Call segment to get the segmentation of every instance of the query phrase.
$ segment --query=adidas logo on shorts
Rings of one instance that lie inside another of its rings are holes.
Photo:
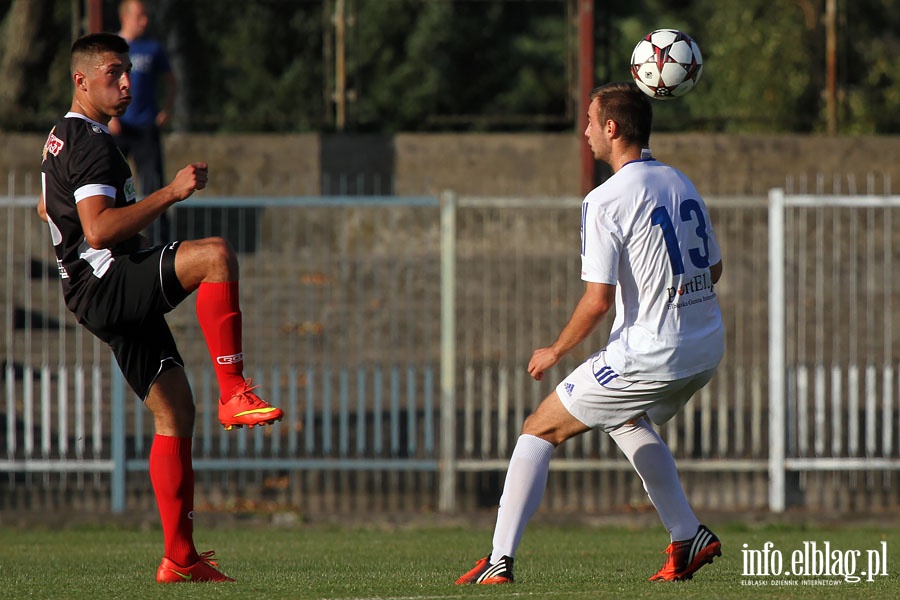
[[[564,388],[568,396],[571,396],[574,390],[574,384],[570,383],[564,383]]]

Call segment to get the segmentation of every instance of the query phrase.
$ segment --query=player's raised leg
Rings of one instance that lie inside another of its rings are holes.
[[[257,388],[243,376],[242,317],[239,301],[239,269],[236,254],[228,243],[222,238],[215,237],[198,240],[181,242],[174,261],[179,281],[187,292],[197,289],[196,309],[199,323],[203,332],[220,388],[219,419],[226,431],[236,427],[271,424],[283,418],[283,411],[267,403],[252,391]]]

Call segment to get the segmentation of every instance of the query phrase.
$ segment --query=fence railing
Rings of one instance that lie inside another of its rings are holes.
[[[209,198],[180,205],[172,218],[179,239],[224,235],[241,256],[245,369],[271,402],[285,408],[286,420],[272,428],[225,432],[216,421],[217,390],[190,298],[168,318],[187,364],[198,409],[194,463],[197,471],[296,472],[312,470],[437,470],[436,425],[440,314],[439,256],[439,203],[435,197],[311,198]],[[5,327],[5,460],[0,460],[0,470],[10,472],[76,471],[109,473],[112,510],[124,509],[127,472],[146,470],[153,423],[122,380],[105,347],[75,324],[62,305],[46,226],[35,227],[34,198],[15,198],[6,202]]]
[[[199,499],[215,506],[241,500],[306,506],[317,500],[323,511],[434,506],[448,511],[497,501],[497,473],[504,470],[524,418],[551,389],[557,376],[534,383],[524,370],[531,351],[553,340],[583,292],[578,254],[580,199],[455,198],[440,197],[193,198],[172,212],[174,230],[181,239],[223,234],[239,252],[247,371],[270,401],[286,409],[286,419],[275,427],[225,432],[218,425],[214,408],[218,392],[190,298],[168,318],[184,358],[198,408],[194,453]],[[809,312],[795,292],[817,289],[810,278],[778,288],[769,266],[770,217],[764,198],[707,199],[723,253],[725,274],[717,289],[728,334],[726,355],[714,380],[661,432],[673,451],[693,501],[701,507],[782,509],[791,485],[784,473],[806,472],[808,462],[836,443],[830,436],[837,430],[855,469],[895,468],[898,428],[877,419],[897,419],[896,404],[881,392],[896,387],[896,371],[859,362],[861,355],[827,354],[820,363],[809,359],[812,348],[827,347],[804,319],[819,310],[830,328],[834,316],[826,307]],[[34,216],[34,196],[5,198],[0,234],[6,253],[0,267],[4,383],[0,411],[0,473],[7,473],[5,491],[27,504],[30,493],[73,488],[107,495],[96,504],[118,512],[147,493],[146,477],[128,476],[145,471],[153,427],[148,413],[125,386],[106,348],[75,323],[62,304],[47,227]],[[561,446],[553,463],[547,505],[588,509],[647,502],[636,478],[614,484],[630,467],[604,433],[590,432]],[[795,274],[825,269],[811,224],[787,211],[780,239],[799,246],[780,262]],[[880,240],[873,251],[851,251],[866,239],[840,228],[831,268],[841,276],[840,256],[856,257],[870,274],[889,271],[873,257],[889,255],[891,217],[875,215]],[[865,327],[866,351],[880,344],[896,357],[889,323],[865,320],[863,309],[872,298],[896,296],[892,277],[852,309],[854,327]],[[843,371],[841,382],[866,381],[858,397],[816,387],[831,364]],[[554,370],[560,376],[605,342],[602,330]],[[784,359],[776,363],[779,342],[774,323],[807,345],[783,341]],[[872,418],[882,427],[876,444],[857,436],[872,431]],[[887,494],[897,493],[895,480],[881,483]],[[849,299],[849,290],[835,284],[833,293]],[[863,495],[873,482],[851,483]],[[846,324],[835,330],[847,339]]]
[[[894,223],[900,222],[900,196],[842,195],[786,195],[780,188],[769,193],[770,289],[769,324],[770,346],[770,507],[777,512],[785,509],[788,495],[785,476],[788,472],[835,471],[900,471],[900,458],[897,454],[900,412],[895,401],[900,384],[897,377],[898,345],[893,325],[900,317],[900,278],[894,277],[895,258],[900,246]]]

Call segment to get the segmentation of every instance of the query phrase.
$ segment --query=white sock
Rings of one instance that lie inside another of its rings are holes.
[[[504,555],[513,557],[529,520],[539,507],[546,486],[550,459],[555,448],[551,443],[539,437],[523,434],[518,439],[511,457],[500,502],[493,539],[493,548],[490,560],[492,564],[498,562]]]
[[[670,534],[671,541],[680,541],[690,539],[694,537],[700,524],[690,506],[681,484],[673,457],[669,448],[647,421],[642,418],[634,425],[624,425],[609,434],[626,456],[642,480],[645,488],[665,527]]]

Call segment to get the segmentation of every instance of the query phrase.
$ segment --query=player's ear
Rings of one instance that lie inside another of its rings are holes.
[[[76,88],[85,91],[86,89],[86,75],[80,71],[76,71],[72,76],[74,84]]]
[[[618,130],[618,125],[613,119],[608,119],[606,122],[606,126],[605,131],[609,138],[614,138],[617,136]]]

